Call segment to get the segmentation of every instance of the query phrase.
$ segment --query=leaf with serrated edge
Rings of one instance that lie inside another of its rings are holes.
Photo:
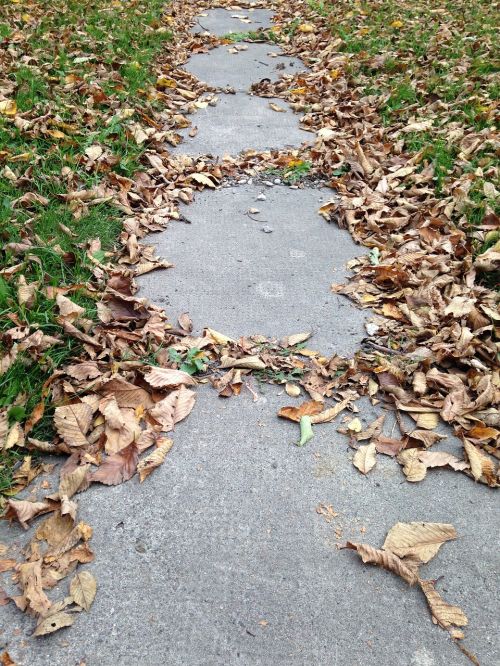
[[[418,563],[414,561],[410,560],[408,562],[404,561],[392,552],[378,549],[366,544],[347,542],[345,548],[356,550],[364,563],[371,563],[379,566],[398,575],[409,584],[412,585],[416,583],[418,579],[417,573],[418,569]]]
[[[150,371],[144,375],[145,380],[152,386],[156,388],[170,388],[182,385],[192,385],[196,383],[193,377],[183,371],[170,368],[150,367]]]
[[[76,604],[89,611],[96,594],[97,585],[94,577],[89,571],[83,571],[77,573],[72,580],[70,586],[70,592]]]
[[[400,557],[406,557],[410,556],[418,558],[423,563],[428,563],[437,553],[441,545],[447,541],[455,539],[457,535],[455,528],[451,524],[416,522],[409,523],[398,523],[390,529],[383,545],[383,549],[391,551]]]
[[[195,402],[195,393],[181,385],[179,390],[173,392],[157,404],[148,412],[161,426],[165,432],[167,432],[174,429],[175,424],[184,419],[191,411]]]
[[[403,467],[403,472],[409,482],[419,482],[425,478],[427,471],[427,466],[419,460],[419,449],[410,449],[401,451],[397,456],[397,460]]]
[[[471,467],[472,475],[476,481],[480,481],[483,477],[489,485],[496,486],[495,471],[493,462],[475,446],[466,440],[464,440],[464,448]]]
[[[55,409],[54,420],[55,426],[58,433],[68,446],[78,447],[88,445],[86,434],[89,428],[92,418],[92,409],[85,403],[76,403],[76,404],[58,407]]]

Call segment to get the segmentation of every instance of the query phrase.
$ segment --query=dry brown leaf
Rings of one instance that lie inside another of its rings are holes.
[[[98,469],[91,476],[92,481],[101,483],[107,485],[118,485],[130,479],[135,474],[138,458],[138,451],[136,443],[132,442],[130,445],[118,452],[108,457]]]
[[[155,367],[149,366],[149,372],[144,375],[145,380],[152,386],[156,388],[171,388],[183,385],[187,386],[196,384],[196,382],[192,376],[185,372],[180,370],[168,368]]]
[[[416,522],[409,523],[398,523],[390,529],[383,545],[383,550],[389,550],[401,558],[411,557],[418,560],[423,563],[429,562],[437,553],[442,544],[457,537],[456,531],[452,524]]]
[[[419,449],[409,449],[401,451],[397,456],[397,459],[403,467],[403,472],[409,482],[418,482],[424,479],[428,468],[419,460]]]
[[[419,459],[427,468],[448,466],[457,471],[466,470],[469,466],[464,460],[460,460],[448,452],[442,451],[423,451],[419,453]]]
[[[443,628],[449,630],[454,627],[462,627],[468,625],[468,619],[459,607],[451,605],[444,601],[440,594],[435,590],[435,582],[432,580],[419,580],[419,584],[426,598],[432,614],[433,620]]]
[[[127,381],[118,375],[104,384],[99,391],[103,395],[111,395],[115,398],[117,403],[120,408],[130,408],[135,409],[142,406],[145,409],[152,407],[154,403],[150,395],[146,390]]]
[[[295,384],[288,382],[285,385],[285,390],[287,394],[291,397],[296,397],[300,396],[301,392],[301,390],[299,386]]]
[[[85,314],[85,309],[82,307],[76,304],[67,297],[59,293],[58,293],[56,297],[56,303],[59,309],[60,316],[65,320],[71,323]]]
[[[376,444],[373,442],[368,445],[362,446],[357,450],[353,458],[353,464],[362,474],[366,474],[376,465]]]
[[[62,611],[42,619],[33,633],[33,636],[39,637],[55,632],[62,628],[70,626],[75,622],[75,616],[67,612]]]
[[[338,403],[334,406],[319,413],[313,413],[311,416],[311,423],[317,424],[330,422],[334,420],[339,414],[349,406],[353,399],[352,397],[348,397]]]
[[[69,499],[83,486],[87,487],[88,484],[87,475],[90,465],[83,465],[78,467],[68,474],[64,475],[61,479],[58,492],[60,498],[64,498]]]
[[[7,503],[7,510],[5,514],[5,518],[10,520],[15,519],[26,529],[28,529],[28,522],[35,517],[51,510],[52,506],[48,501],[37,502],[31,502],[27,500],[18,500],[10,499]]]
[[[307,401],[296,407],[294,406],[289,406],[283,407],[279,410],[278,415],[279,417],[286,418],[295,422],[299,422],[303,415],[307,415],[312,416],[320,413],[324,406],[323,402],[317,401]]]
[[[396,439],[387,437],[381,434],[374,440],[377,452],[394,457],[402,450],[404,446],[404,441]]]
[[[54,416],[54,423],[58,433],[68,446],[73,447],[80,447],[88,445],[88,441],[85,435],[88,431],[92,420],[92,409],[85,403],[81,402],[65,406],[57,407]]]
[[[378,549],[366,544],[347,542],[345,548],[356,550],[364,563],[371,563],[379,566],[398,575],[409,584],[412,585],[416,583],[418,579],[418,563],[412,560],[404,561],[392,552]]]
[[[374,421],[368,425],[366,429],[361,431],[355,435],[356,442],[362,441],[378,437],[381,433],[386,416],[382,415]]]
[[[248,356],[240,358],[232,358],[228,356],[222,356],[220,362],[220,367],[224,369],[229,368],[236,368],[256,370],[263,370],[266,368],[266,364],[257,356]]]
[[[174,391],[165,398],[156,404],[149,412],[150,416],[162,427],[163,431],[167,432],[174,429],[175,424],[187,417],[193,408],[195,401],[195,393],[181,385],[179,390]]]
[[[42,559],[31,562],[26,562],[19,565],[18,569],[19,583],[23,591],[23,594],[29,608],[36,613],[43,615],[50,609],[51,605],[50,601],[44,592],[42,586]]]
[[[89,571],[82,571],[77,573],[71,581],[70,586],[70,592],[76,604],[89,611],[96,595],[97,585],[94,577]]]
[[[470,464],[473,477],[477,481],[484,479],[487,484],[491,486],[496,486],[497,483],[494,464],[489,457],[482,453],[476,446],[464,439],[463,443],[466,454]]]
[[[153,470],[161,465],[173,445],[173,440],[166,438],[161,438],[156,442],[157,447],[153,452],[138,462],[137,470],[141,484],[150,474]]]

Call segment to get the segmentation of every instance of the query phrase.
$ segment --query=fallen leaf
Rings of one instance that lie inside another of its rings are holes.
[[[398,523],[390,529],[383,545],[383,550],[389,550],[400,557],[414,557],[423,563],[427,563],[436,555],[443,543],[457,538],[457,534],[455,529],[452,524],[436,523],[412,522],[410,523]]]
[[[174,429],[175,424],[187,417],[195,405],[195,393],[182,385],[179,390],[174,391],[165,398],[156,404],[153,408],[148,411],[150,415],[156,422],[162,426],[163,431],[167,432]]]
[[[472,474],[475,480],[478,481],[484,478],[487,484],[493,486],[497,485],[494,465],[490,458],[484,454],[475,446],[465,439],[464,440],[464,448],[471,467]]]
[[[357,450],[353,458],[353,464],[362,474],[366,474],[376,465],[376,444],[373,442],[368,445],[362,446]]]
[[[136,470],[138,458],[138,451],[136,443],[132,442],[130,445],[118,452],[108,457],[96,471],[91,474],[91,481],[98,482],[107,485],[118,485],[130,479],[134,474]]]
[[[77,572],[70,584],[70,592],[76,604],[89,611],[96,595],[97,585],[94,576],[88,571]]]
[[[153,470],[161,465],[173,445],[173,440],[166,438],[160,438],[157,443],[157,447],[151,454],[140,460],[137,466],[137,471],[139,475],[140,484],[150,475]]]
[[[426,475],[427,469],[426,465],[421,462],[419,458],[419,449],[409,449],[400,452],[397,456],[397,459],[403,467],[403,472],[409,482],[418,482],[424,479]]]
[[[396,555],[389,551],[377,549],[367,544],[354,543],[348,541],[345,548],[356,550],[364,563],[371,563],[379,566],[398,575],[410,585],[416,584],[418,578],[418,563],[414,561],[405,562]]]
[[[459,607],[451,605],[444,601],[440,594],[435,590],[435,584],[433,580],[419,580],[419,584],[426,598],[432,614],[433,620],[443,628],[448,630],[453,627],[462,627],[468,625],[468,619]]]
[[[62,628],[70,626],[75,622],[75,616],[67,612],[60,612],[42,619],[33,633],[33,636],[39,637],[55,632]]]
[[[278,416],[284,418],[297,422],[305,415],[312,416],[320,413],[323,407],[323,402],[317,401],[306,401],[297,407],[291,406],[282,407],[278,412]]]
[[[146,381],[152,386],[156,388],[171,388],[183,385],[193,385],[196,383],[193,377],[187,373],[183,371],[175,369],[148,366],[150,371],[144,375]]]
[[[302,446],[312,439],[314,435],[311,424],[311,417],[307,415],[303,415],[300,419],[300,440],[297,446]]]
[[[92,409],[85,403],[81,402],[66,406],[57,407],[54,416],[54,423],[58,433],[68,446],[73,447],[82,447],[88,445],[88,441],[86,435],[89,429],[92,418]]]

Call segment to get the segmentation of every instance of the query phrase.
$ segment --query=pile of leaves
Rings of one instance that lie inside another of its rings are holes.
[[[93,557],[90,547],[91,528],[78,520],[77,495],[92,484],[117,485],[138,474],[141,481],[163,462],[173,443],[165,435],[194,408],[196,376],[211,382],[222,398],[240,394],[250,373],[262,380],[285,383],[289,397],[310,396],[302,405],[282,408],[280,416],[300,423],[299,445],[306,444],[318,424],[333,422],[342,411],[357,412],[355,401],[362,394],[414,419],[413,429],[400,417],[401,437],[387,438],[382,433],[382,418],[363,429],[358,417],[347,420],[344,430],[356,452],[353,464],[367,474],[379,453],[397,457],[409,481],[421,481],[429,467],[446,465],[493,487],[499,482],[493,458],[498,457],[498,302],[489,277],[496,269],[495,214],[491,202],[495,140],[487,111],[482,128],[449,118],[435,92],[424,93],[410,68],[417,59],[393,39],[390,43],[420,95],[418,107],[387,109],[391,69],[383,73],[369,49],[354,51],[348,33],[356,27],[364,39],[367,17],[389,3],[368,3],[348,15],[353,3],[321,4],[290,0],[281,4],[273,38],[311,67],[311,72],[255,85],[255,94],[285,98],[302,117],[303,126],[316,134],[313,146],[302,151],[254,152],[216,162],[170,152],[182,140],[179,131],[195,124],[195,112],[217,102],[217,93],[181,69],[190,54],[206,51],[227,40],[187,32],[194,16],[213,4],[205,0],[171,3],[163,14],[161,2],[61,3],[33,0],[29,9],[14,2],[2,9],[0,30],[5,48],[0,56],[0,166],[6,185],[2,185],[0,295],[2,311],[0,424],[1,464],[10,471],[5,486],[17,493],[48,469],[37,457],[39,451],[66,455],[56,491],[35,499],[6,499],[6,516],[27,528],[34,517],[48,513],[24,553],[25,561],[3,560],[3,570],[13,569],[20,595],[1,594],[1,603],[13,603],[37,617],[36,636],[70,625],[76,612],[91,607],[96,581],[77,572],[67,597],[54,602],[44,593]],[[304,166],[306,173],[327,178],[338,195],[320,210],[326,219],[348,229],[371,253],[350,263],[355,277],[347,284],[332,287],[378,314],[364,348],[354,359],[328,358],[305,347],[308,333],[273,342],[257,336],[236,341],[210,329],[195,337],[188,316],[171,324],[162,309],[138,297],[134,277],[170,265],[140,240],[179,218],[178,202],[190,203],[196,190],[217,187],[224,177],[278,170],[294,174]],[[445,173],[433,153],[408,141],[420,132],[455,142],[458,158]],[[442,437],[434,432],[440,418],[452,425],[464,444],[464,460],[427,450]],[[380,78],[380,93],[367,89],[368,78]],[[483,213],[472,227],[467,210]],[[450,17],[435,12],[439,26]],[[478,73],[478,95],[485,88]],[[418,76],[425,76],[425,55]]]

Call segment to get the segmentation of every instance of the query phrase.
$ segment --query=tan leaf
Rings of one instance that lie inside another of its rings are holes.
[[[362,441],[370,439],[377,437],[381,434],[383,425],[385,420],[385,415],[382,415],[374,421],[368,425],[366,429],[356,433],[355,438],[357,442]]]
[[[75,616],[67,612],[62,611],[42,619],[33,633],[33,636],[43,636],[55,632],[62,628],[70,626],[75,622]]]
[[[221,359],[220,367],[224,369],[227,368],[237,368],[258,370],[262,370],[266,368],[266,364],[257,356],[248,356],[241,358],[232,358],[228,356],[222,356]]]
[[[196,383],[193,377],[183,371],[169,368],[153,367],[149,366],[150,372],[144,375],[145,380],[152,386],[156,388],[171,388],[183,385],[193,385]]]
[[[70,499],[84,484],[86,487],[87,475],[90,465],[83,465],[77,467],[71,472],[62,477],[60,483],[58,492],[60,498],[66,497],[64,498]]]
[[[291,397],[296,397],[300,396],[301,392],[301,390],[299,386],[295,384],[288,382],[285,385],[285,390],[287,394]]]
[[[467,469],[470,466],[466,462],[457,458],[448,452],[442,451],[423,451],[418,455],[419,459],[427,468],[436,467],[449,466],[456,471]]]
[[[162,426],[163,430],[167,432],[174,429],[175,424],[184,419],[190,413],[194,406],[195,400],[195,393],[183,386],[178,390],[174,391],[165,398],[156,404],[148,413]]]
[[[389,550],[401,558],[411,557],[416,559],[423,563],[429,562],[437,553],[442,544],[457,537],[456,531],[452,524],[416,522],[409,523],[398,523],[390,529],[383,545],[383,549]]]
[[[85,312],[84,308],[76,304],[68,298],[62,294],[58,293],[56,297],[56,303],[59,309],[60,316],[67,321],[72,322],[82,316]]]
[[[404,442],[401,440],[387,437],[381,434],[377,438],[374,442],[376,447],[377,452],[394,457],[398,455],[398,454],[404,446]]]
[[[65,406],[57,407],[54,416],[54,423],[58,433],[68,446],[73,447],[86,446],[88,443],[86,436],[92,420],[92,410],[90,406],[83,402]]]
[[[29,608],[36,613],[44,615],[50,608],[51,602],[45,594],[42,587],[42,559],[35,560],[37,561],[23,563],[19,565],[18,569],[19,579],[19,583],[22,589]]]
[[[460,608],[447,603],[436,590],[434,581],[430,580],[419,580],[419,584],[426,598],[434,620],[443,628],[448,630],[453,627],[461,627],[468,625],[468,619]]]
[[[157,441],[158,447],[150,454],[138,462],[137,470],[141,484],[150,474],[153,470],[162,464],[166,456],[172,447],[173,445],[173,440],[166,438],[162,438]]]
[[[442,435],[438,433],[432,432],[425,430],[415,430],[410,432],[408,436],[412,439],[422,443],[426,448],[430,447],[438,441],[446,439],[446,435]]]
[[[146,390],[127,381],[121,377],[117,376],[104,384],[99,391],[104,395],[113,395],[119,407],[126,407],[135,409],[140,406],[146,409],[155,405],[150,395]]]
[[[7,503],[7,510],[4,517],[9,520],[16,519],[26,529],[28,529],[28,522],[35,517],[51,510],[52,507],[50,503],[45,501],[39,502],[31,502],[27,500],[18,500],[10,499]]]
[[[71,581],[70,586],[70,592],[76,604],[89,611],[96,595],[97,585],[94,577],[89,571],[82,571],[77,573]]]
[[[439,420],[438,415],[433,412],[427,412],[423,413],[415,414],[416,424],[417,428],[422,428],[428,430],[432,430],[438,426]]]
[[[351,433],[360,433],[362,430],[362,424],[359,418],[356,417],[350,421],[347,425],[347,430]]]
[[[98,367],[97,363],[94,361],[86,361],[84,362],[70,365],[65,367],[65,372],[70,376],[75,379],[79,380],[94,379],[98,377],[102,374]]]
[[[411,560],[404,562],[398,556],[391,552],[374,548],[367,544],[347,542],[345,547],[357,551],[364,563],[371,563],[379,566],[398,575],[409,584],[412,585],[417,582],[418,563]]]
[[[409,449],[401,451],[398,455],[397,459],[403,467],[403,472],[409,482],[418,482],[424,479],[428,468],[419,460],[419,449]]]
[[[362,446],[356,451],[353,460],[353,464],[361,473],[366,474],[375,466],[376,462],[376,446],[374,442],[373,442],[368,445]]]
[[[286,113],[286,109],[272,102],[269,102],[269,106],[271,109],[272,110],[276,112],[281,112]]]
[[[195,173],[190,176],[192,180],[193,180],[200,184],[210,188],[215,188],[218,183],[216,178],[212,174],[208,173]]]
[[[235,340],[215,330],[210,328],[204,329],[204,334],[210,337],[216,344],[221,345],[226,345],[233,342],[234,344]]]
[[[39,284],[38,282],[32,282],[28,284],[25,279],[24,275],[20,275],[18,282],[17,293],[18,302],[20,306],[24,306],[29,309],[32,307],[35,302]]]
[[[304,342],[310,338],[312,334],[311,332],[306,332],[304,333],[293,334],[285,337],[280,340],[280,344],[285,347],[289,347],[294,346],[303,342]]]
[[[476,446],[464,439],[464,448],[471,467],[472,475],[476,481],[481,480],[483,477],[488,485],[495,486],[496,484],[495,466],[489,457],[482,453]]]
[[[284,418],[297,422],[299,422],[303,415],[307,415],[312,416],[320,413],[324,405],[323,402],[317,401],[307,401],[296,407],[292,406],[283,407],[278,411],[278,416]]]
[[[413,389],[416,395],[420,396],[425,394],[427,390],[427,384],[426,377],[425,373],[421,372],[415,372],[413,379]]]
[[[311,416],[311,423],[317,424],[331,422],[352,402],[352,398],[348,397],[338,403],[334,406],[319,413],[313,413]]]
[[[134,441],[130,445],[118,452],[108,457],[104,462],[92,475],[92,481],[101,483],[107,485],[118,485],[130,479],[135,474],[138,458],[138,449]]]
[[[180,326],[183,330],[188,332],[192,332],[193,328],[193,324],[191,319],[188,314],[189,313],[183,313],[178,317],[178,322]]]

